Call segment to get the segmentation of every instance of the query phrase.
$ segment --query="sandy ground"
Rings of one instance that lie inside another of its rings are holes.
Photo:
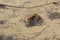
[[[0,8],[0,35],[7,36],[2,38],[3,40],[60,40],[60,1],[59,3],[60,0],[0,0],[0,4],[3,4],[7,6],[1,7]],[[35,13],[41,17],[43,21],[43,23],[41,25],[31,26],[30,27],[26,26],[25,22],[23,21],[26,21],[28,17],[27,16],[31,14],[31,15],[34,14],[35,14]],[[50,14],[55,12],[59,12],[59,15],[57,15],[58,13],[54,16],[54,15],[51,16]],[[13,36],[13,39],[12,38],[8,39],[6,39],[10,36]],[[53,2],[57,2],[58,3],[53,3]],[[1,37],[0,39],[1,40]]]

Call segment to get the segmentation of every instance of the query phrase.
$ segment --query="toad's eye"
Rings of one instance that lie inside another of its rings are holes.
[[[30,14],[26,20],[28,21],[25,22],[27,27],[31,26],[35,26],[42,23],[42,19],[38,14],[34,14],[31,16]]]

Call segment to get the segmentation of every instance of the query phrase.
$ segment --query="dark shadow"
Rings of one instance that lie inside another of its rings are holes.
[[[5,8],[6,5],[2,4],[0,4],[0,8]]]
[[[6,40],[14,40],[13,37],[14,36],[8,36]]]
[[[60,19],[60,13],[59,12],[56,12],[49,14],[49,18],[53,20],[54,19]]]
[[[0,25],[1,25],[5,24],[5,21],[0,21]]]
[[[3,38],[3,34],[1,37],[0,35],[0,40],[4,39]]]
[[[34,15],[26,20],[29,22],[25,22],[27,27],[30,27],[35,26],[42,23],[42,19],[39,15],[35,14]]]

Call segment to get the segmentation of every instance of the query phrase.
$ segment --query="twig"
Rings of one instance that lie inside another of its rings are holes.
[[[46,27],[39,32],[39,34],[37,34],[37,35],[30,38],[28,40],[36,37],[40,35],[43,31],[49,27],[51,27],[49,26],[47,27]]]
[[[40,7],[51,4],[56,4],[60,2],[60,1],[58,2],[54,2],[48,3],[41,5],[39,5],[31,7],[26,7],[22,6],[24,7],[16,6],[8,5],[4,4],[0,4],[1,7],[8,6],[9,7],[20,8],[33,8]]]

